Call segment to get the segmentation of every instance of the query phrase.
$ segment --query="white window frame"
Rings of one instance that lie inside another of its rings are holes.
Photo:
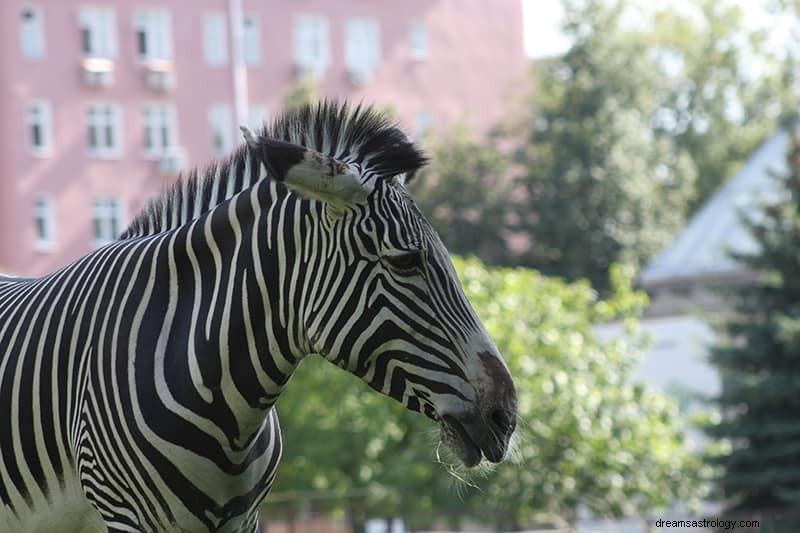
[[[89,156],[98,159],[116,159],[122,156],[123,139],[122,111],[119,105],[107,102],[93,102],[86,107],[86,139]],[[91,145],[92,131],[94,131],[95,146]],[[111,143],[108,142],[110,132]]]
[[[52,142],[53,133],[52,116],[52,107],[50,102],[46,100],[32,100],[28,102],[26,113],[26,125],[29,148],[33,156],[45,158],[51,156],[53,147]],[[34,128],[38,128],[38,132],[40,144],[35,144]]]
[[[36,237],[34,243],[34,248],[40,252],[50,252],[54,251],[56,244],[56,207],[53,198],[49,195],[41,195],[36,198],[33,204],[35,229]]]
[[[137,57],[143,62],[169,60],[173,60],[173,40],[171,18],[169,9],[159,8],[145,9],[137,11],[135,18],[136,48]],[[140,49],[144,41],[145,50]]]
[[[317,80],[323,77],[330,62],[330,33],[328,19],[321,15],[297,15],[294,20],[293,31],[293,43],[295,63],[301,75],[308,75]]]
[[[411,58],[416,61],[422,61],[428,58],[429,52],[429,42],[427,25],[423,19],[417,19],[412,21],[409,27],[409,41]]]
[[[142,111],[143,139],[144,156],[149,159],[158,159],[163,157],[179,147],[178,136],[178,127],[177,112],[174,105],[161,102],[145,104]],[[150,139],[150,147],[147,143],[148,138]]]
[[[19,25],[21,53],[25,59],[32,60],[40,60],[44,58],[46,53],[45,39],[44,18],[42,9],[37,5],[25,4],[20,11],[20,18]],[[33,14],[31,19],[25,19],[27,13]]]
[[[116,240],[124,228],[127,216],[127,209],[124,200],[120,197],[95,197],[92,202],[92,248],[99,248]]]
[[[268,117],[267,114],[266,106],[259,104],[250,104],[248,108],[247,125],[254,131],[259,132],[263,127]],[[244,141],[243,137],[240,141]]]
[[[217,157],[228,155],[233,150],[233,116],[230,104],[214,104],[209,109],[208,117],[211,136],[212,154]]]
[[[380,45],[380,26],[378,20],[374,18],[360,17],[348,19],[345,26],[345,60],[348,72],[355,81],[365,82],[372,78],[380,65],[381,54]]]
[[[245,13],[242,20],[243,27],[242,30],[242,58],[246,66],[255,66],[261,64],[262,58],[261,33],[261,25],[260,18],[257,14],[249,13]]]
[[[81,35],[81,48],[85,57],[94,58],[115,59],[118,54],[118,43],[116,15],[112,7],[81,7],[79,11],[78,22]]]
[[[215,67],[224,66],[228,64],[228,43],[227,18],[224,12],[209,12],[204,14],[203,19],[203,31],[204,53],[205,60],[208,65]]]
[[[423,137],[431,131],[433,127],[433,121],[434,119],[432,114],[428,109],[417,110],[414,116],[414,137]]]

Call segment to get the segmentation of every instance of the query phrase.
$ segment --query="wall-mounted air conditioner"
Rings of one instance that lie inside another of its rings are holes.
[[[158,160],[158,168],[161,173],[167,175],[174,175],[186,169],[187,164],[187,157],[185,152],[186,151],[179,147],[172,147],[166,151]]]
[[[101,88],[109,87],[113,84],[114,68],[114,61],[106,58],[85,58],[82,62],[82,70],[84,82],[90,87]]]
[[[164,92],[175,87],[175,75],[173,62],[168,60],[158,60],[156,61],[150,61],[145,64],[145,80],[148,87],[156,91]]]

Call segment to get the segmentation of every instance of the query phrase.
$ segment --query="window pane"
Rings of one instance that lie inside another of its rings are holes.
[[[88,144],[91,149],[97,148],[98,144],[97,134],[96,129],[94,125],[90,124],[88,127]]]
[[[84,54],[91,54],[92,50],[91,39],[91,31],[87,28],[82,28],[81,33],[82,47]]]
[[[114,139],[114,134],[112,125],[108,124],[105,128],[105,147],[110,149],[115,146]]]
[[[20,14],[20,33],[22,53],[25,58],[32,59],[41,59],[44,55],[44,37],[42,17],[39,11],[32,7],[24,7]]]
[[[32,123],[31,126],[31,138],[33,146],[40,149],[44,145],[42,136],[41,127],[40,123]]]

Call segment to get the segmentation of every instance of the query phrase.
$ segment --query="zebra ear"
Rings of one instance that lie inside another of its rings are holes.
[[[364,201],[373,188],[361,182],[359,175],[349,168],[347,164],[321,153],[306,148],[302,146],[260,136],[256,136],[248,127],[242,125],[241,130],[251,150],[258,154],[268,173],[272,178],[283,182],[294,191],[305,197],[324,201],[338,207],[344,207]]]

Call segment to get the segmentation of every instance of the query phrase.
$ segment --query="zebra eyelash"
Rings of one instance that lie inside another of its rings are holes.
[[[387,255],[382,258],[391,269],[400,274],[408,274],[420,272],[424,264],[425,255],[422,249],[409,251],[394,255]]]

